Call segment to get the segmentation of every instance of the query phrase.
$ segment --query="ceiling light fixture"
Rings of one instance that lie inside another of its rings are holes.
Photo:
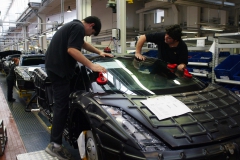
[[[67,12],[71,12],[72,11],[69,5],[67,11]]]
[[[36,25],[35,28],[36,29],[39,27]]]
[[[202,30],[217,31],[223,31],[224,29],[225,28],[220,28],[207,26],[202,26],[201,29]]]
[[[199,32],[197,31],[193,31],[183,30],[182,33],[190,33],[195,34]]]

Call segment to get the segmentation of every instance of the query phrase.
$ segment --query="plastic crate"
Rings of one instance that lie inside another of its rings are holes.
[[[233,88],[236,86],[233,84],[225,84],[224,87],[225,88],[231,91],[233,91]]]
[[[189,72],[193,72],[193,68],[191,67],[187,67],[189,66],[186,67]]]
[[[229,79],[233,80],[233,75],[240,70],[240,56],[236,55],[231,55],[229,56],[217,66],[215,67],[214,71],[217,78],[224,79]]]
[[[236,86],[232,88],[232,90],[235,94],[240,95],[240,86],[238,85],[236,85]]]
[[[195,56],[199,54],[201,52],[188,52],[188,59],[190,59]]]
[[[190,62],[208,62],[212,61],[212,53],[210,52],[199,52],[198,54],[187,60]]]
[[[220,52],[219,55],[219,57],[226,57],[230,55],[230,52]]]
[[[233,80],[240,81],[240,71],[236,72],[233,76]]]
[[[212,69],[208,67],[204,67],[196,66],[192,68],[193,72],[197,73],[208,74],[212,71]]]

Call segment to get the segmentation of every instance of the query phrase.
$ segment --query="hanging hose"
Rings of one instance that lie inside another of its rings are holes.
[[[111,53],[111,49],[109,47],[112,41],[112,38],[109,44],[105,49],[104,47],[104,52],[107,53]]]

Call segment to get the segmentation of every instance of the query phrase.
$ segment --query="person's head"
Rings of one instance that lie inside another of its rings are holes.
[[[174,24],[176,25],[172,25],[166,28],[165,31],[166,31],[165,36],[165,42],[169,44],[176,42],[174,41],[179,41],[181,40],[182,32],[182,27],[181,29],[180,25]]]
[[[85,34],[86,36],[90,36],[92,35],[97,36],[101,30],[101,22],[99,18],[94,16],[88,16],[90,17],[85,17],[87,18],[83,19],[85,30]]]
[[[19,63],[19,58],[13,58],[12,60],[17,66]]]

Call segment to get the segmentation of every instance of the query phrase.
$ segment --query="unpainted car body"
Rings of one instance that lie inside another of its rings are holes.
[[[3,62],[3,71],[5,72],[6,76],[9,72],[13,63],[15,63],[11,60],[14,58],[19,58],[20,56],[20,54],[12,54],[14,55],[9,55],[6,57],[5,58]]]
[[[15,70],[16,78],[16,87],[20,90],[34,90],[34,86],[33,82],[31,78],[32,78],[32,74],[35,68],[45,68],[45,55],[41,54],[30,54],[26,55],[21,55],[20,58],[19,65],[15,67],[14,72]]]
[[[12,55],[16,55],[18,58],[21,54],[21,52],[20,51],[12,50],[8,50],[10,51],[6,51],[0,52],[0,70],[3,70],[4,72],[4,64],[3,64],[6,60],[9,61],[9,59]],[[8,67],[10,66],[6,65],[7,67],[7,72],[8,72]],[[12,58],[14,58],[13,56]],[[7,73],[5,73],[7,74],[9,73]]]

